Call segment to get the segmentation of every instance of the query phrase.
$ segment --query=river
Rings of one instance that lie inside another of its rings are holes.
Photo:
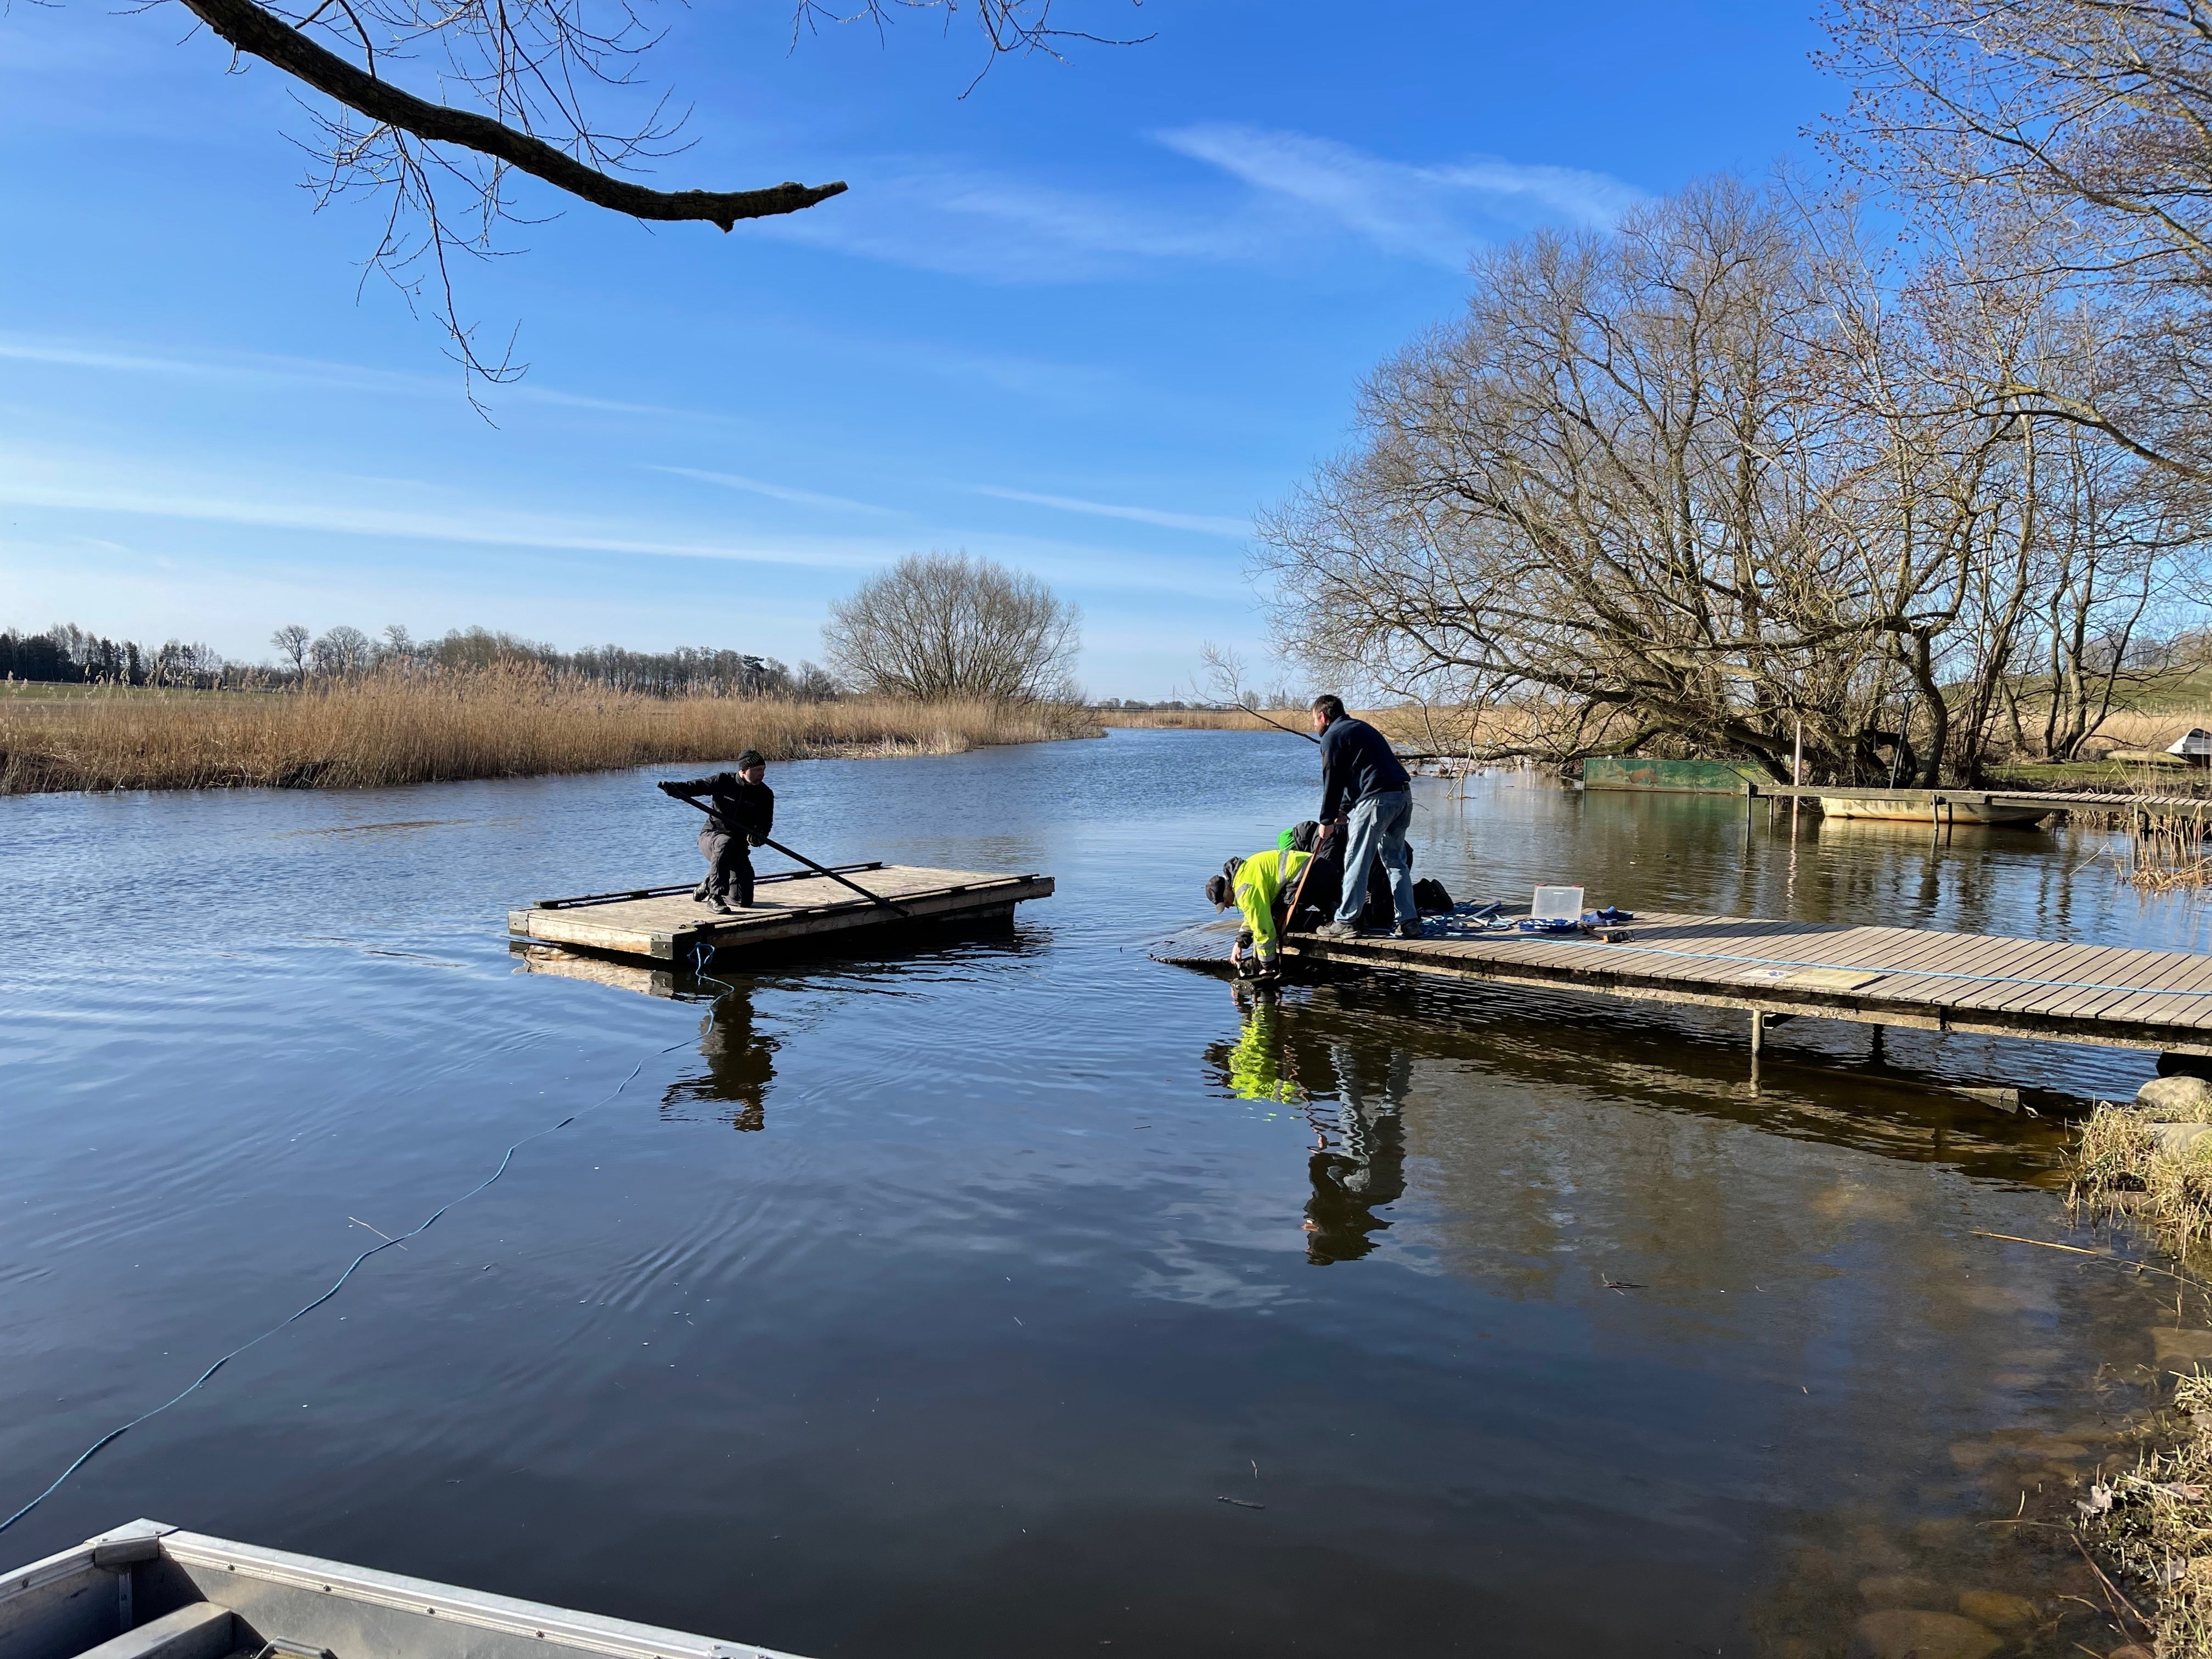
[[[1840,1654],[1869,1609],[1970,1610],[2021,1655],[2112,1647],[2087,1569],[2046,1530],[1988,1523],[2050,1514],[2155,1394],[2160,1327],[2203,1325],[2153,1278],[1978,1233],[2130,1247],[2069,1230],[2060,1123],[1990,1109],[1930,1085],[2001,1081],[2075,1099],[2131,1092],[2148,1056],[1797,1022],[1778,1030],[1754,1077],[1740,1016],[1365,979],[1240,1002],[1224,981],[1147,961],[1143,944],[1201,912],[1204,876],[1314,808],[1312,751],[1276,734],[1117,731],[1103,741],[775,768],[779,836],[814,856],[1050,872],[1060,886],[1005,935],[886,959],[795,965],[663,998],[534,971],[507,951],[502,913],[531,898],[691,876],[690,814],[635,773],[362,791],[6,799],[5,1160],[0,1160],[0,1501],[12,1511],[90,1443],[325,1289],[355,1254],[478,1184],[528,1134],[502,1178],[98,1456],[3,1538],[12,1563],[136,1517],[817,1656],[1262,1655],[1293,1649],[1568,1655]],[[1577,793],[1510,774],[1417,786],[1416,865],[1465,899],[1577,880],[1595,903],[1850,919],[2203,949],[2201,908],[2137,898],[2094,855],[2098,836],[1963,830],[1938,854],[1918,830],[1745,821],[1734,800]]]

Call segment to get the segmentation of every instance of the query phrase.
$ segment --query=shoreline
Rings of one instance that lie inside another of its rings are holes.
[[[978,748],[1105,735],[1089,712],[1072,705],[968,701],[925,703],[860,696],[812,702],[735,696],[657,698],[524,670],[495,669],[471,674],[378,674],[296,693],[0,697],[0,796],[224,788],[360,788],[480,779],[544,776],[716,762],[756,748],[775,764],[813,758],[884,758],[960,754]]]

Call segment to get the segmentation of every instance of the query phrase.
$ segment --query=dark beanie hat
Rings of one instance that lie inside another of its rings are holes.
[[[1231,884],[1223,875],[1217,874],[1209,878],[1205,885],[1206,898],[1218,909],[1225,908],[1231,902]]]
[[[738,755],[735,763],[736,769],[743,770],[756,767],[764,767],[766,763],[764,757],[757,750],[749,749]]]

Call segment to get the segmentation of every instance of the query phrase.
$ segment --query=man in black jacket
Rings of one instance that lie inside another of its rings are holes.
[[[1372,726],[1347,714],[1340,698],[1323,694],[1310,704],[1311,722],[1320,738],[1323,763],[1323,799],[1318,817],[1327,837],[1345,836],[1341,897],[1335,918],[1315,931],[1322,939],[1356,938],[1370,866],[1378,857],[1386,870],[1399,938],[1421,938],[1407,841],[1412,814],[1410,777],[1384,737]]]
[[[737,757],[736,770],[690,781],[661,781],[657,787],[670,797],[695,800],[702,795],[708,797],[707,823],[699,833],[698,844],[709,866],[706,879],[694,890],[695,902],[712,902],[718,912],[728,914],[752,904],[755,878],[749,848],[763,844],[773,827],[774,793],[764,782],[765,760],[757,750],[747,750]]]

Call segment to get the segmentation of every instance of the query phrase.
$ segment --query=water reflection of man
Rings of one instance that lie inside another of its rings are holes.
[[[1309,1176],[1313,1187],[1304,1224],[1309,1261],[1317,1265],[1358,1259],[1373,1249],[1372,1233],[1388,1230],[1390,1224],[1373,1214],[1373,1208],[1396,1201],[1404,1194],[1403,1067],[1395,1053],[1378,1056],[1339,1042],[1330,1048],[1342,1104],[1338,1115],[1339,1146],[1318,1148],[1309,1159]]]
[[[1406,1060],[1393,1049],[1302,1039],[1294,1012],[1283,1008],[1273,989],[1237,984],[1233,991],[1242,1020],[1237,1042],[1215,1054],[1237,1097],[1302,1108],[1316,1136],[1307,1169],[1312,1189],[1301,1223],[1309,1261],[1317,1265],[1356,1260],[1373,1250],[1372,1236],[1391,1224],[1373,1212],[1403,1195],[1405,1151],[1401,1108],[1407,1081]],[[1333,1095],[1339,1103],[1333,1115],[1321,1098]]]
[[[707,1065],[704,1074],[672,1084],[663,1097],[664,1109],[694,1102],[720,1103],[732,1109],[717,1114],[738,1131],[759,1131],[765,1127],[765,1096],[775,1074],[774,1056],[779,1045],[776,1038],[756,1030],[750,1000],[739,989],[722,995],[701,1023],[699,1052]]]

